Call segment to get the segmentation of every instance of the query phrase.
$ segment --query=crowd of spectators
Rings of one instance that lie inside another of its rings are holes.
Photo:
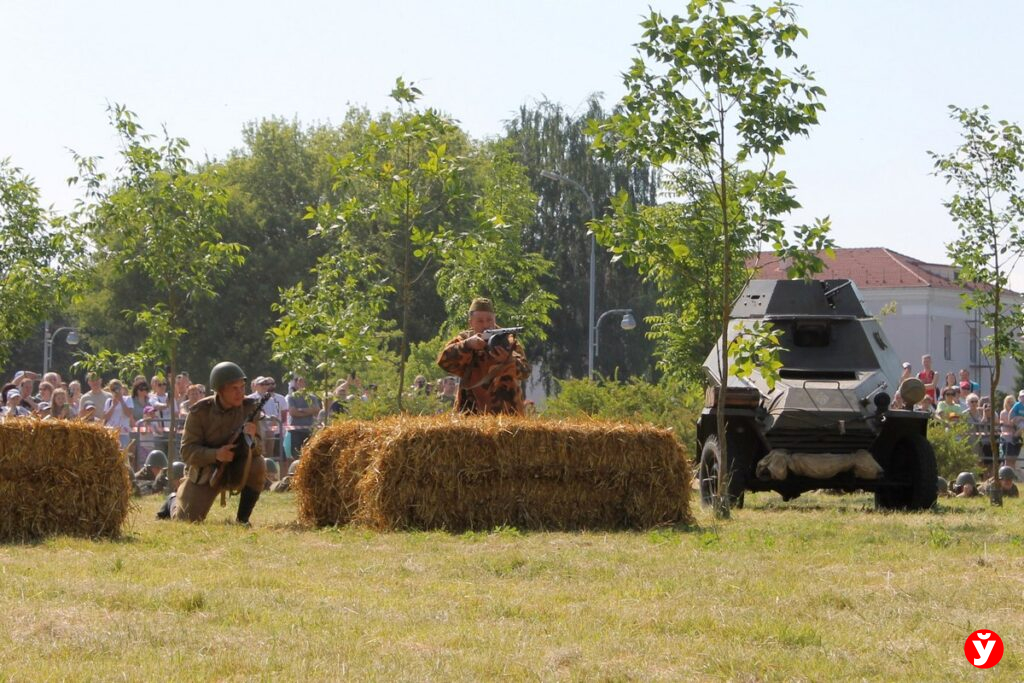
[[[925,395],[920,402],[910,408],[916,411],[928,412],[936,419],[948,425],[967,423],[969,436],[976,441],[981,449],[986,449],[993,416],[993,409],[988,396],[980,396],[980,385],[971,379],[969,370],[948,371],[942,376],[933,368],[931,355],[923,355],[921,361],[921,368],[916,374],[910,362],[904,362],[901,381],[914,376],[924,384]],[[1000,460],[1014,470],[1021,450],[1021,435],[1024,431],[1024,388],[1015,396],[1007,395],[995,417],[998,433]],[[905,408],[898,395],[894,400],[894,407]],[[989,453],[984,459],[991,459]]]
[[[150,450],[167,448],[171,434],[180,436],[185,417],[192,406],[212,393],[202,384],[192,382],[188,372],[181,372],[174,378],[173,387],[161,373],[147,379],[144,375],[135,376],[129,385],[118,378],[106,380],[94,371],[85,376],[86,392],[77,380],[66,381],[55,371],[41,376],[31,370],[18,371],[0,390],[0,420],[18,417],[88,421],[101,423],[117,431],[122,448],[133,447],[136,459],[141,462]],[[264,406],[261,427],[268,453],[282,460],[297,456],[302,446],[315,429],[341,414],[350,412],[353,403],[374,401],[377,385],[363,382],[354,372],[336,383],[325,404],[315,393],[307,389],[304,377],[293,376],[280,394],[274,376],[257,376],[252,380],[250,398],[271,394]],[[458,378],[448,377],[432,382],[419,374],[406,392],[406,396],[436,399],[439,411],[451,410],[458,390]]]

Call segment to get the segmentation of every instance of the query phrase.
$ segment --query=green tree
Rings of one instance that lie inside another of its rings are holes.
[[[485,145],[480,153],[482,186],[472,214],[475,229],[466,231],[442,230],[419,253],[433,253],[440,264],[436,277],[438,292],[445,304],[448,319],[442,332],[447,336],[465,329],[467,312],[473,296],[487,296],[493,300],[500,314],[500,324],[507,326],[524,326],[523,339],[543,341],[547,338],[547,327],[551,322],[550,312],[558,306],[555,296],[544,289],[541,284],[551,271],[552,263],[538,253],[525,252],[522,235],[533,218],[537,199],[530,189],[525,169],[514,161],[508,143],[501,142]]]
[[[242,131],[243,145],[224,160],[219,174],[227,193],[227,215],[221,226],[224,240],[247,246],[245,263],[228,279],[218,285],[218,297],[197,301],[189,316],[190,335],[184,341],[182,352],[188,368],[207,368],[226,357],[236,361],[251,374],[281,376],[295,369],[274,360],[268,321],[276,319],[272,306],[279,301],[281,292],[302,283],[307,289],[313,280],[311,270],[325,250],[324,240],[309,238],[310,222],[304,219],[309,206],[330,195],[330,157],[344,150],[350,117],[360,118],[362,112],[352,111],[341,126],[302,126],[297,122],[278,119],[267,119],[245,125]],[[209,325],[210,320],[229,321],[232,333],[226,336],[221,325]]]
[[[242,245],[223,241],[217,227],[224,215],[225,194],[211,171],[196,172],[186,154],[188,142],[165,134],[159,145],[152,145],[153,136],[143,133],[135,115],[120,104],[110,107],[111,120],[121,142],[121,169],[114,179],[97,170],[96,159],[77,157],[80,173],[77,181],[86,183],[88,201],[76,214],[94,244],[93,259],[98,263],[135,272],[146,283],[145,294],[137,297],[135,306],[124,314],[142,333],[142,342],[132,351],[120,351],[110,347],[85,357],[83,367],[140,372],[151,366],[166,367],[171,380],[177,371],[179,343],[188,330],[181,323],[195,300],[216,295],[215,285],[244,260]],[[171,429],[175,427],[176,411],[171,410]]]
[[[958,236],[946,245],[947,253],[956,268],[956,281],[963,286],[962,305],[968,312],[978,312],[984,325],[992,331],[983,340],[982,353],[993,361],[989,372],[991,405],[998,406],[996,392],[1001,378],[1003,358],[1012,357],[1021,362],[1024,356],[1020,335],[1024,322],[1024,311],[1006,298],[1009,278],[1024,254],[1024,234],[1021,229],[1024,216],[1024,139],[1017,124],[1004,121],[993,121],[987,107],[968,109],[950,105],[950,115],[962,128],[962,143],[949,154],[929,153],[934,161],[935,172],[954,188],[954,195],[944,204],[956,225]],[[998,411],[993,410],[990,419],[992,453],[998,453],[996,422]],[[1001,499],[999,487],[993,487],[993,502]],[[992,476],[996,475],[997,459],[993,457]]]
[[[0,255],[0,300],[4,301],[0,309],[0,368],[10,359],[11,345],[32,333],[43,319],[60,310],[76,286],[76,276],[83,250],[82,241],[65,220],[40,206],[38,190],[31,179],[7,159],[0,159]]]
[[[700,181],[686,186],[676,186],[671,194],[673,200],[657,206],[631,208],[624,195],[613,200],[613,219],[594,223],[594,230],[599,242],[609,247],[615,261],[620,259],[658,287],[660,312],[646,317],[650,328],[647,336],[656,341],[659,367],[668,377],[687,382],[700,382],[703,378],[703,362],[721,332],[707,322],[719,316],[721,292],[726,278],[731,283],[730,300],[739,294],[746,274],[745,245],[733,242],[734,252],[728,259],[730,271],[725,279],[722,264],[727,261],[722,251],[725,242],[717,238],[721,230],[715,197],[708,194]]]
[[[385,115],[369,123],[366,135],[357,147],[335,160],[334,190],[339,198],[337,203],[322,202],[314,212],[322,225],[338,224],[350,237],[345,244],[366,254],[376,253],[394,289],[394,312],[398,330],[396,407],[401,411],[406,367],[410,344],[419,336],[413,333],[412,322],[417,310],[423,306],[424,285],[433,285],[432,277],[437,267],[433,245],[439,234],[460,228],[456,221],[469,215],[464,157],[456,151],[466,139],[455,124],[434,110],[414,108],[421,92],[399,78],[390,95],[400,108],[396,115]],[[436,334],[436,321],[434,331],[419,338]]]
[[[301,282],[282,292],[280,303],[274,304],[274,310],[281,314],[278,324],[268,332],[272,340],[273,359],[309,378],[311,386],[319,385],[326,406],[335,381],[354,370],[363,371],[368,364],[395,363],[386,346],[392,337],[393,323],[382,317],[387,308],[387,297],[394,290],[388,283],[378,258],[372,254],[363,254],[351,242],[342,226],[317,227],[316,234],[335,241],[331,248],[318,261],[313,270],[315,279],[308,291]]]
[[[690,0],[685,16],[666,17],[654,11],[641,23],[644,33],[637,46],[639,54],[624,76],[627,94],[609,121],[594,124],[595,147],[608,156],[622,155],[658,166],[678,187],[699,182],[698,198],[712,197],[716,215],[717,239],[722,242],[717,314],[717,329],[727,343],[722,344],[718,370],[720,381],[717,405],[724,406],[728,376],[741,373],[756,361],[766,362],[776,336],[770,329],[749,329],[740,334],[731,334],[728,326],[736,253],[751,253],[767,242],[789,265],[790,276],[804,276],[822,267],[815,253],[831,248],[827,220],[786,230],[782,217],[798,206],[793,196],[793,185],[775,163],[792,136],[807,134],[823,107],[819,100],[824,93],[805,66],[784,70],[796,56],[792,44],[807,31],[796,24],[793,6],[781,1],[764,10],[752,5],[748,14],[732,13],[730,1]],[[717,437],[720,451],[717,514],[728,515],[728,454],[724,411],[718,410]],[[686,247],[681,243],[661,257],[675,260]],[[624,253],[647,248],[641,245],[615,245]],[[731,369],[730,353],[743,359]]]
[[[586,377],[587,356],[590,240],[584,227],[591,217],[588,199],[576,189],[541,176],[542,171],[556,171],[578,182],[594,200],[595,212],[602,215],[617,192],[625,192],[636,205],[654,204],[657,173],[646,163],[627,163],[625,159],[603,159],[592,154],[592,136],[587,133],[587,121],[607,119],[608,115],[597,96],[592,96],[581,111],[569,114],[561,105],[547,101],[521,107],[518,115],[507,123],[505,137],[512,146],[515,160],[526,168],[530,183],[539,200],[533,218],[523,231],[523,249],[540,254],[553,263],[551,273],[542,283],[560,302],[560,308],[552,311],[551,331],[545,343],[530,345],[530,358],[543,362],[543,374],[549,385],[553,377]],[[651,285],[643,282],[632,268],[610,261],[606,254],[599,252],[596,270],[598,311],[629,306],[639,318],[657,311],[656,292]],[[596,369],[628,375],[651,375],[653,344],[636,332],[627,335],[605,334],[595,365]]]

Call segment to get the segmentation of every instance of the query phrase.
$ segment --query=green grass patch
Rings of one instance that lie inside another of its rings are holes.
[[[0,672],[8,680],[158,680],[171,673],[184,680],[751,680],[945,680],[978,675],[962,655],[965,636],[977,628],[992,628],[1003,636],[1007,654],[986,680],[1019,680],[1024,642],[1024,533],[1024,500],[993,509],[986,500],[943,500],[935,512],[908,514],[875,513],[867,496],[809,495],[785,505],[773,494],[747,494],[746,508],[720,523],[700,510],[695,527],[619,533],[528,533],[511,527],[461,534],[426,532],[377,534],[361,529],[304,529],[296,525],[291,494],[263,496],[250,529],[230,524],[233,508],[216,508],[203,526],[153,520],[159,499],[143,499],[126,538],[108,543],[61,537],[33,544],[0,546]]]

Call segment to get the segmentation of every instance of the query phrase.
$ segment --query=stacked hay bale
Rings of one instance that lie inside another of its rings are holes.
[[[380,529],[439,528],[457,531],[509,525],[527,529],[635,529],[690,522],[689,496],[691,472],[686,456],[670,431],[649,426],[595,421],[552,421],[504,417],[467,417],[447,415],[434,417],[405,417],[372,422],[345,422],[323,430],[307,444],[295,480],[301,521],[317,525],[357,523]]]
[[[101,426],[79,422],[20,418],[0,422],[0,541],[27,540],[54,534],[115,537],[119,535],[129,510],[131,490],[130,475],[116,437],[111,431]]]

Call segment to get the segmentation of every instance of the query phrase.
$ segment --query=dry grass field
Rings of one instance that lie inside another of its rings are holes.
[[[263,495],[250,529],[230,524],[231,511],[216,507],[204,526],[154,521],[158,497],[140,500],[124,539],[109,542],[57,537],[35,544],[0,546],[0,678],[7,680],[623,680],[809,680],[1022,680],[1024,669],[1024,500],[993,509],[985,500],[942,501],[939,511],[912,515],[876,513],[868,497],[813,495],[785,504],[774,494],[754,494],[732,520],[717,525],[700,509],[693,528],[617,533],[524,533],[504,527],[487,533],[377,533],[353,528],[310,530],[297,526],[293,495]],[[1003,637],[1007,653],[996,668],[977,672],[963,657],[964,639],[977,628],[993,629]]]

